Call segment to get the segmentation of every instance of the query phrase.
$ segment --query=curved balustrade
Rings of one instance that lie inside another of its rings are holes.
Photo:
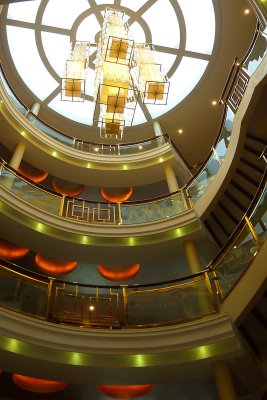
[[[223,301],[239,280],[251,263],[267,236],[267,189],[266,173],[260,189],[261,196],[258,200],[258,193],[255,199],[256,205],[243,219],[227,245],[210,264],[205,270],[193,275],[168,281],[139,285],[94,286],[86,283],[74,283],[60,280],[31,272],[7,261],[2,260],[0,264],[0,306],[17,312],[54,323],[61,323],[75,325],[83,327],[101,327],[134,328],[151,327],[176,324],[188,321],[217,312],[217,304]]]
[[[191,198],[194,203],[203,195],[206,189],[214,178],[224,160],[231,137],[233,125],[234,117],[244,95],[250,78],[262,61],[267,51],[267,28],[261,31],[261,24],[257,22],[255,34],[251,44],[243,60],[239,64],[236,57],[231,68],[224,88],[219,103],[225,105],[225,108],[221,125],[218,132],[217,138],[206,161],[204,162],[202,167],[188,184],[188,192]]]
[[[22,116],[23,116],[35,127],[45,134],[61,143],[62,144],[80,151],[87,153],[98,155],[116,156],[121,155],[129,155],[138,154],[161,147],[166,143],[170,143],[170,139],[167,134],[132,143],[111,144],[90,142],[79,139],[66,134],[56,129],[44,122],[39,118],[25,105],[22,102],[17,96],[13,90],[6,77],[1,64],[0,65],[0,79],[7,94],[13,104]]]
[[[140,202],[111,203],[101,202],[97,202],[84,199],[70,197],[58,194],[24,178],[23,176],[2,161],[0,164],[0,184],[22,200],[43,210],[52,214],[75,221],[93,224],[103,224],[124,225],[141,224],[160,220],[175,216],[189,209],[190,204],[186,196],[186,191],[183,189],[171,194],[157,198]]]

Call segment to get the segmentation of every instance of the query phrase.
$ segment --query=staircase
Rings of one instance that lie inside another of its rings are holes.
[[[252,309],[240,326],[239,328],[245,338],[261,361],[265,362],[267,368],[267,289],[263,295]]]
[[[226,189],[218,202],[204,222],[205,225],[217,244],[221,249],[237,226],[249,207],[256,193],[265,171],[265,163],[260,157],[267,144],[266,130],[260,135],[249,132],[247,133],[246,138],[240,157],[239,162]],[[267,112],[266,114],[266,127],[267,125]]]

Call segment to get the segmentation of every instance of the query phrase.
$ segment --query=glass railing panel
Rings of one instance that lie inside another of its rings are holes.
[[[33,125],[42,132],[46,134],[56,140],[64,144],[72,147],[73,145],[73,138],[65,136],[51,128],[36,118],[31,114],[29,114],[28,117],[28,119],[32,124]]]
[[[121,155],[125,155],[136,154],[151,150],[152,150],[161,146],[166,143],[166,141],[165,137],[161,136],[161,137],[154,138],[150,140],[135,144],[123,145],[119,146],[119,154]]]
[[[128,293],[127,298],[127,326],[134,326],[161,325],[181,322],[197,318],[203,315],[209,314],[215,311],[215,307],[210,292],[206,283],[205,279],[201,277],[189,282],[175,286],[164,288],[148,290],[134,290]]]
[[[233,126],[234,116],[235,116],[232,110],[228,107],[227,107],[224,124],[221,130],[220,137],[217,144],[215,148],[217,154],[221,161],[223,161],[225,157],[227,151],[231,136]]]
[[[254,210],[250,218],[250,220],[258,236],[261,241],[265,241],[267,238],[267,186],[266,186],[257,205]]]
[[[188,189],[188,192],[194,204],[202,195],[203,195],[210,183],[214,178],[218,171],[225,157],[227,151],[231,136],[234,118],[234,114],[231,109],[227,106],[224,120],[218,142],[206,164],[201,171],[194,180],[193,180]]]
[[[266,54],[267,48],[267,27],[263,33],[259,33],[258,37],[252,50],[247,58],[244,63],[243,66],[251,76],[255,71],[263,59],[264,55]]]
[[[143,223],[156,221],[174,216],[183,212],[188,208],[186,204],[185,199],[183,192],[180,192],[167,198],[160,199],[153,202],[149,202],[137,204],[131,204],[121,203],[121,222],[123,225],[132,224],[139,224]]]
[[[0,273],[0,306],[6,308],[42,319],[46,318],[48,295],[48,283],[32,279],[7,269],[1,266]]]
[[[34,185],[14,174],[14,172],[3,166],[1,174],[0,179],[1,185],[5,187],[18,197],[23,200],[41,209],[53,214],[59,215],[60,206],[61,202],[61,197],[57,196]]]
[[[223,300],[230,291],[239,280],[250,264],[255,256],[258,250],[258,246],[255,241],[252,234],[247,225],[246,224],[236,239],[233,245],[226,253],[223,257],[217,264],[214,268],[218,281],[222,298]]]
[[[0,78],[7,94],[14,105],[19,112],[23,115],[25,115],[27,110],[16,97],[10,88],[0,68]]]
[[[99,203],[91,201],[75,198],[66,197],[64,201],[64,205],[62,211],[62,216],[66,218],[81,222],[97,224],[119,224],[121,220],[120,221],[120,216],[119,205],[115,203]]]
[[[201,196],[202,196],[211,182],[214,178],[216,174],[220,167],[221,161],[216,152],[213,152],[211,156],[205,166],[194,181],[192,183],[188,189],[188,192],[194,204]]]
[[[120,308],[122,304],[122,296],[120,299],[119,293],[114,290],[107,288],[101,289],[89,287],[83,287],[78,284],[74,285],[69,283],[59,284],[55,281],[53,288],[50,304],[51,304],[50,313],[54,321],[59,322],[68,323],[86,326],[97,326],[99,327],[120,326],[120,315],[123,315]]]

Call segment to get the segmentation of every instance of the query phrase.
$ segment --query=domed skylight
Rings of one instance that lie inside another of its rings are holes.
[[[92,59],[87,81],[86,94],[86,101],[82,103],[61,102],[60,97],[60,83],[71,41],[77,40],[96,42],[106,7],[118,7],[126,13],[134,41],[152,43],[158,52],[158,56],[170,80],[170,90],[167,105],[145,105],[139,102],[134,119],[134,125],[140,124],[162,115],[176,106],[191,92],[203,75],[211,58],[215,36],[215,16],[212,0],[84,0],[36,0],[27,2],[9,5],[6,22],[7,37],[11,55],[15,66],[23,81],[40,100],[44,104],[60,114],[75,121],[91,125],[93,121],[93,102],[94,64]]]

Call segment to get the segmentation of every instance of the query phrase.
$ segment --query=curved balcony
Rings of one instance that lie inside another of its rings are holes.
[[[267,236],[266,224],[267,188],[265,171],[265,176],[252,205],[227,244],[205,270],[193,275],[173,280],[142,285],[134,285],[94,286],[90,284],[64,281],[33,273],[6,261],[2,261],[0,272],[1,295],[0,300],[1,307],[50,322],[68,324],[91,328],[92,327],[140,328],[170,325],[192,320],[218,312],[218,305],[224,301],[248,268],[256,256]]]
[[[170,163],[187,180],[191,177],[186,162],[167,134],[131,143],[111,144],[90,142],[78,139],[61,132],[46,124],[30,111],[18,98],[8,82],[0,65],[0,88],[1,104],[0,111],[13,128],[7,138],[5,135],[5,144],[12,149],[17,142],[19,133],[20,140],[24,141],[29,152],[34,150],[40,168],[65,179],[66,169],[68,165],[68,179],[75,181],[96,185],[100,182],[104,185],[115,186],[119,179],[124,187],[131,181],[131,185],[138,185],[139,181],[136,172],[142,169],[142,179],[144,183],[152,183],[165,178],[163,165]],[[112,179],[105,174],[107,170],[112,171]]]

